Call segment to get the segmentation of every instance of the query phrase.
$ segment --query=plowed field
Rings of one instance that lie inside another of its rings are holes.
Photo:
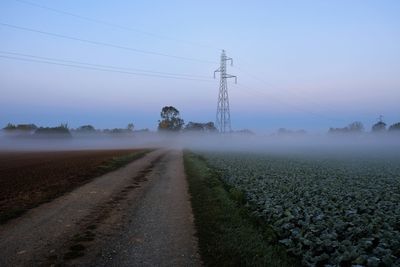
[[[40,204],[51,200],[58,196],[79,186],[93,178],[111,170],[116,160],[122,158],[129,161],[130,157],[134,160],[135,154],[141,154],[145,150],[134,150],[97,150],[75,151],[39,152],[0,152],[0,223],[17,216],[27,210]]]

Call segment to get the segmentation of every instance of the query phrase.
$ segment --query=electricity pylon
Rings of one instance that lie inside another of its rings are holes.
[[[227,57],[224,50],[222,50],[220,66],[221,67],[214,72],[214,79],[216,72],[220,72],[220,84],[218,98],[216,118],[216,126],[220,133],[232,132],[231,126],[230,113],[228,93],[227,82],[227,78],[235,78],[235,83],[237,83],[237,77],[226,73],[226,62],[229,61],[231,62],[231,66],[234,64],[232,58]]]

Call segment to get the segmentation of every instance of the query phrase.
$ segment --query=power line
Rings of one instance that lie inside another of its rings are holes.
[[[55,12],[56,13],[65,15],[88,21],[93,23],[102,24],[107,26],[124,30],[136,32],[153,37],[153,38],[169,40],[172,41],[192,45],[202,47],[210,48],[220,50],[220,48],[217,48],[210,45],[184,40],[178,39],[163,35],[157,34],[151,32],[145,31],[139,29],[117,24],[102,20],[92,18],[85,16],[80,15],[70,12],[50,7],[44,5],[23,0],[14,0],[20,3]]]
[[[235,86],[241,88],[246,89],[248,89],[243,91],[250,93],[248,92],[252,91],[258,93],[259,96],[267,97],[272,98],[276,101],[286,106],[290,107],[290,108],[301,112],[306,113],[315,117],[318,117],[330,120],[331,121],[342,121],[342,120],[335,118],[334,118],[327,116],[311,111],[307,109],[302,108],[295,105],[290,104],[285,101],[282,100],[271,94],[268,94],[262,91],[258,90],[254,88],[251,88],[247,86],[243,86],[242,84],[238,84]]]
[[[21,30],[29,31],[53,36],[61,38],[71,39],[77,41],[85,42],[97,45],[109,46],[110,47],[134,51],[136,52],[155,55],[169,57],[177,59],[187,60],[210,63],[216,63],[212,61],[184,57],[166,54],[157,52],[142,50],[134,48],[122,46],[106,43],[84,39],[53,33],[43,31],[4,23],[0,22],[0,26],[1,25]],[[58,13],[97,23],[126,30],[134,31],[149,35],[158,38],[169,39],[173,39],[148,32],[116,24],[101,20],[91,18],[58,9],[53,8],[49,7],[39,4],[23,0],[14,0],[16,1],[25,4],[52,11]],[[260,81],[264,84],[267,82],[243,70],[242,68],[236,67],[239,70],[247,74],[253,78]],[[117,67],[84,63],[79,63],[80,64],[97,66],[102,67],[121,69],[126,69]],[[314,105],[320,105],[318,104],[307,100],[303,98],[303,99]],[[159,73],[164,74],[169,75],[169,73]],[[181,40],[174,40],[175,41],[181,42]],[[140,70],[139,71],[147,72],[148,71]],[[183,41],[183,42],[190,43],[190,42]],[[70,61],[72,63],[76,63],[78,62],[74,62]],[[138,70],[136,69],[130,69],[133,70]],[[186,76],[184,75],[178,75],[181,76]]]
[[[288,93],[293,94],[312,105],[322,108],[333,113],[337,113],[337,110],[324,106],[323,106],[318,103],[307,98],[306,97],[295,92],[290,91],[267,82],[263,79],[258,76],[255,75],[250,72],[246,71],[241,67],[238,67],[237,65],[233,67],[237,69],[240,71],[244,74],[248,74],[247,75],[255,80],[258,80],[263,87],[266,87],[265,84],[270,84],[269,88],[275,88],[287,91]],[[272,97],[279,102],[291,108],[302,112],[307,113],[315,117],[319,117],[327,119],[331,121],[339,121],[341,122],[344,121],[338,118],[335,118],[328,116],[323,115],[294,105],[288,104],[288,103],[281,100],[271,94],[268,94],[268,97]],[[264,91],[257,90],[259,94],[263,94],[266,95]]]
[[[162,75],[147,73],[142,73],[112,69],[97,67],[95,66],[107,66],[87,63],[82,63],[75,61],[61,60],[35,56],[25,55],[30,57],[39,58],[39,59],[22,58],[22,57],[0,55],[0,58],[3,58],[13,60],[54,65],[68,67],[80,69],[100,71],[105,72],[118,73],[139,76],[155,77],[162,78],[182,80],[198,81],[209,82],[213,81],[210,79],[200,79],[183,77]],[[336,121],[340,121],[338,119],[334,119],[299,107],[288,103],[279,99],[272,95],[253,88],[243,86],[242,84],[238,84],[237,87],[245,89],[244,92],[250,93],[252,91],[258,93],[258,96],[265,96],[274,98],[274,100],[279,102],[291,108],[314,116]],[[0,53],[23,55],[23,54],[8,52],[4,52],[0,51]],[[61,62],[74,62],[77,64],[59,63]],[[54,62],[49,60],[61,61],[59,62]],[[91,66],[81,66],[83,65],[89,65]],[[40,59],[46,59],[48,60],[39,60]],[[81,63],[82,65],[76,65]]]
[[[122,46],[109,43],[102,42],[79,38],[56,33],[53,33],[45,31],[24,27],[19,26],[0,22],[0,25],[3,26],[23,31],[27,31],[41,34],[61,38],[76,41],[102,46],[115,48],[125,50],[131,51],[139,53],[147,54],[166,57],[182,60],[198,62],[205,63],[215,64],[217,62],[193,58],[185,57],[173,55],[157,52],[145,50],[138,49],[130,47]]]
[[[206,47],[220,50],[219,49],[211,46],[190,41],[178,39],[163,35],[157,34],[139,29],[117,24],[103,20],[88,17],[63,10],[28,1],[24,0],[14,0],[17,2],[27,5],[65,15],[79,19],[124,30],[137,32],[155,38],[168,40],[202,47]],[[216,62],[205,60],[172,55],[151,51],[142,50],[134,48],[121,46],[112,44],[78,38],[64,35],[37,30],[4,23],[0,23],[0,25],[6,26],[22,30],[34,32],[77,41],[85,42],[93,44],[134,51],[140,53],[149,54],[168,57],[177,59],[195,61],[207,63],[216,63]],[[55,59],[20,54],[20,55],[48,60],[53,60],[61,62],[73,63],[103,68],[112,69],[130,70],[164,75],[195,77],[203,78],[204,76],[167,73],[143,70],[95,64],[85,63],[74,61]],[[249,73],[238,67],[235,67],[239,70],[250,75],[253,78],[262,82],[263,86],[268,83],[266,81]],[[306,101],[316,106],[322,106],[317,103],[304,98],[304,96],[297,95],[301,97]],[[318,114],[295,107],[298,110],[319,116]],[[272,87],[277,87],[271,84],[270,84]],[[283,102],[277,99],[279,102]]]
[[[303,100],[315,106],[321,107],[327,110],[334,112],[338,112],[335,110],[333,110],[329,108],[327,109],[327,107],[326,106],[322,106],[318,103],[306,98],[302,95],[299,94],[295,92],[290,91],[290,92],[287,90],[267,82],[263,79],[255,75],[254,75],[250,72],[246,71],[242,68],[235,66],[233,66],[244,74],[246,74],[250,77],[261,82],[263,87],[267,87],[264,85],[269,84],[270,86],[268,87],[273,88],[275,88],[287,91],[288,92],[291,94],[296,94],[298,98],[299,97],[303,99]]]
[[[6,56],[0,55],[0,58],[22,61],[38,63],[48,64],[68,67],[82,69],[99,71],[108,72],[119,73],[140,76],[144,76],[155,77],[172,79],[183,80],[200,81],[211,82],[212,80],[190,78],[182,77],[178,77],[162,75],[150,74],[133,72],[125,71],[121,71],[110,69],[101,68],[95,67],[84,66],[72,64],[54,62],[50,61],[33,59],[17,57],[13,56]]]
[[[342,120],[335,118],[334,118],[317,113],[310,110],[299,107],[295,105],[290,104],[286,102],[271,94],[267,94],[263,91],[236,83],[234,86],[243,88],[246,93],[251,93],[251,91],[258,93],[258,96],[268,97],[272,98],[276,101],[293,109],[301,112],[309,114],[315,117],[318,117],[330,120],[331,121],[342,121]],[[265,81],[261,79],[256,76],[246,72],[240,68],[236,66],[233,66],[237,69],[240,70],[244,73],[247,74],[252,78],[261,81],[264,85]],[[235,77],[237,76],[233,76],[231,77]]]
[[[49,57],[45,57],[28,54],[13,52],[1,51],[0,49],[0,53],[9,55],[26,57],[44,60],[49,61],[56,61],[64,63],[71,63],[75,64],[82,65],[97,67],[109,69],[124,70],[144,73],[157,74],[169,76],[179,76],[196,78],[205,79],[211,79],[210,77],[206,76],[197,75],[183,74],[164,72],[155,71],[132,68],[121,67],[108,65],[96,64],[84,62],[69,60],[53,58]]]

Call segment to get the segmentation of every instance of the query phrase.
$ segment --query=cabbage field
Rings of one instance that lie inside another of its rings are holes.
[[[202,153],[209,163],[222,171],[225,182],[243,191],[251,211],[274,228],[279,238],[279,242],[286,247],[289,252],[301,258],[304,266],[400,266],[400,159],[395,157],[374,159],[347,157],[320,158],[316,157],[272,155],[244,153],[216,153]]]

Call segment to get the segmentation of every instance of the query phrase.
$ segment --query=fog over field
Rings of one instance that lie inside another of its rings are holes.
[[[346,155],[372,157],[387,155],[394,156],[400,156],[400,143],[398,134],[368,134],[340,135],[318,134],[286,135],[229,135],[185,133],[178,134],[147,133],[131,136],[107,136],[92,134],[67,138],[58,138],[53,136],[49,138],[39,137],[25,138],[2,135],[0,139],[0,151],[43,151],[101,149],[136,148],[158,148],[187,149],[201,151],[251,152],[272,154],[337,155]]]
[[[400,0],[321,0],[187,1],[181,0],[155,1],[0,0],[0,267],[17,266],[224,266],[385,267],[400,266]]]

